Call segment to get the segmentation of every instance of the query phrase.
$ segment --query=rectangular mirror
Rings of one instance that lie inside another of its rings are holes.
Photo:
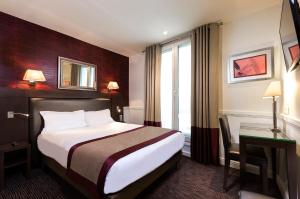
[[[58,69],[58,88],[61,89],[82,90],[87,90],[96,91],[97,89],[97,67],[96,65],[83,62],[75,60],[62,57],[59,57],[58,64],[59,64]]]

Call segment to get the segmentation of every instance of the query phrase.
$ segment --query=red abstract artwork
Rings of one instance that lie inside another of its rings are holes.
[[[258,55],[256,56],[239,59],[233,61],[234,74],[234,78],[245,77],[261,75],[263,75],[267,74],[267,55],[265,54],[261,54],[263,55]]]
[[[289,51],[293,62],[297,57],[298,57],[300,52],[299,49],[299,45],[297,44],[295,45],[294,45],[290,47],[289,46]]]

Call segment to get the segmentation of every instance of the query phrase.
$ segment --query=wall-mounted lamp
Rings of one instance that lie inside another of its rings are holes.
[[[118,83],[114,81],[110,81],[107,87],[107,88],[109,92],[113,90],[118,90],[119,88]]]
[[[36,82],[45,82],[46,80],[46,79],[42,71],[38,70],[35,70],[27,69],[23,78],[23,80],[25,80],[29,82],[29,85],[34,86]]]
[[[121,106],[116,106],[116,109],[118,113],[119,117],[119,121],[122,122],[123,122],[123,119],[122,108],[119,107]]]
[[[273,100],[273,127],[272,131],[275,132],[280,132],[280,131],[277,127],[277,115],[276,117],[277,112],[277,108],[276,97],[280,96],[282,95],[281,86],[281,82],[279,81],[274,81],[270,83],[265,92],[264,97],[265,98],[272,98]]]
[[[108,88],[108,93],[110,96],[111,106],[111,110],[113,110],[113,95],[112,91],[114,90],[118,90],[119,88],[119,86],[117,82],[115,81],[111,81],[108,83],[107,90]],[[122,110],[121,109],[118,105],[116,108],[117,113],[119,117],[119,121],[122,122],[123,118],[123,117],[121,113]]]
[[[14,118],[16,116],[21,116],[27,118],[29,117],[29,114],[25,113],[17,113],[13,111],[8,111],[7,114],[7,118],[10,119]]]

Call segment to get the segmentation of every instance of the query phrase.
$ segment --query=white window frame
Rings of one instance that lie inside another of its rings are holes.
[[[188,37],[176,42],[171,43],[163,45],[162,49],[162,53],[171,49],[172,51],[172,83],[173,89],[172,87],[173,92],[172,115],[172,129],[174,129],[178,130],[179,128],[179,94],[178,96],[179,87],[179,47],[186,44],[191,43],[191,39]]]

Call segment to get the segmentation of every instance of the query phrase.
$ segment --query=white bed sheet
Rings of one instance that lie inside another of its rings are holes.
[[[120,191],[128,185],[141,178],[155,169],[165,162],[183,147],[184,143],[184,135],[178,132],[158,142],[141,149],[126,156],[118,160],[111,168],[106,177],[104,189],[104,194],[114,193]],[[54,159],[65,168],[67,167],[67,161],[68,153],[71,147],[76,144],[84,141],[105,136],[130,130],[142,126],[140,125],[130,124],[115,122],[111,122],[97,127],[87,127],[56,132],[44,132],[38,136],[38,148],[43,154]]]

